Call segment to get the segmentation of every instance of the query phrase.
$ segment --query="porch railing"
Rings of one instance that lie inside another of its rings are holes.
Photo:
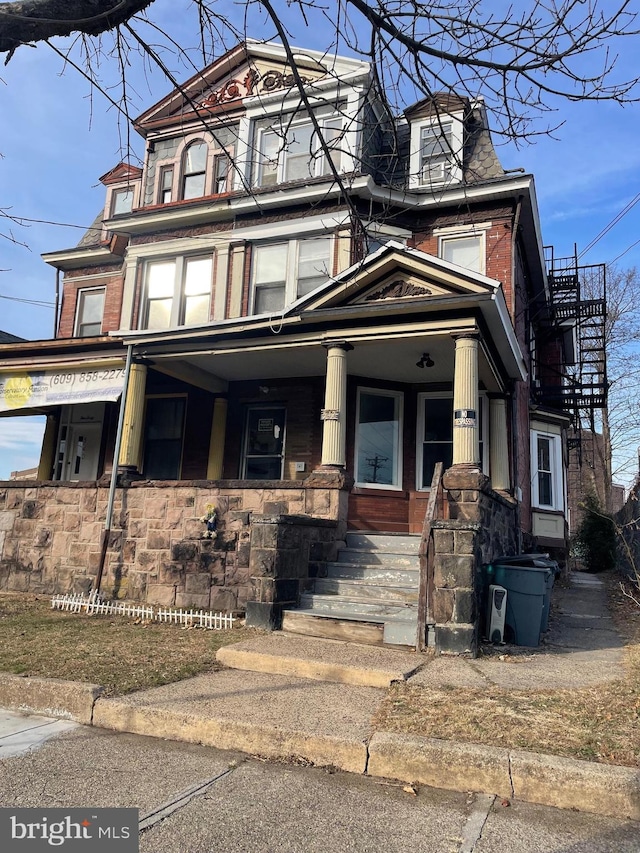
[[[418,620],[416,638],[416,649],[421,652],[427,646],[426,626],[430,616],[431,604],[433,593],[433,555],[434,548],[432,530],[432,524],[435,519],[444,517],[444,491],[442,483],[443,463],[438,461],[435,465],[423,526],[419,552],[419,579]]]

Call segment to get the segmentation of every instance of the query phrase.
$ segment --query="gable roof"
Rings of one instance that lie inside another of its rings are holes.
[[[391,240],[377,250],[292,304],[286,313],[368,304],[376,302],[386,302],[391,306],[410,299],[428,299],[470,295],[493,294],[500,289],[500,282],[436,257],[417,249],[408,248],[396,241]]]
[[[196,74],[134,120],[134,127],[144,136],[150,131],[173,123],[179,118],[183,121],[202,119],[217,113],[242,109],[245,102],[279,92],[285,94],[296,88],[285,48],[281,44],[248,39],[230,50],[203,70]],[[296,68],[304,83],[312,83],[326,79],[333,81],[348,79],[369,73],[368,63],[334,55],[292,47]]]

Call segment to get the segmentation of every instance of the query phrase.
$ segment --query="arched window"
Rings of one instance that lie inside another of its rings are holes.
[[[185,199],[199,198],[205,195],[205,185],[208,145],[203,141],[196,141],[188,146],[184,152],[183,159],[182,198]]]

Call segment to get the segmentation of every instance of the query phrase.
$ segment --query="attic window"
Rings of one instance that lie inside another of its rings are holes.
[[[420,182],[427,185],[446,181],[451,178],[451,168],[454,156],[453,126],[451,121],[440,121],[423,127],[421,132],[420,161]]]
[[[183,162],[183,171],[182,198],[186,200],[204,196],[205,192],[206,171],[208,147],[204,141],[196,141],[187,147],[184,153]]]
[[[443,114],[412,120],[411,125],[410,186],[416,189],[445,185],[462,181],[463,128],[462,113],[458,114]]]
[[[262,132],[259,144],[259,162],[258,185],[264,187],[273,186],[280,182],[298,181],[331,174],[331,162],[337,171],[341,168],[341,155],[340,146],[343,134],[342,118],[330,118],[321,121],[321,128],[324,141],[329,151],[329,157],[323,150],[312,122],[308,120],[292,125],[285,130],[268,129]]]
[[[126,188],[114,190],[112,197],[111,212],[113,216],[131,212],[133,205],[134,195],[134,191],[132,187],[128,187]]]

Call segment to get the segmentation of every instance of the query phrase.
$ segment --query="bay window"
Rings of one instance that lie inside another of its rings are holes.
[[[154,329],[163,329],[186,325],[200,325],[209,322],[213,270],[212,255],[193,257],[182,257],[149,262],[146,266],[146,297],[141,328]]]
[[[253,314],[259,314],[277,312],[313,290],[329,277],[332,240],[328,235],[323,237],[254,246],[253,251],[252,273],[253,283]]]

